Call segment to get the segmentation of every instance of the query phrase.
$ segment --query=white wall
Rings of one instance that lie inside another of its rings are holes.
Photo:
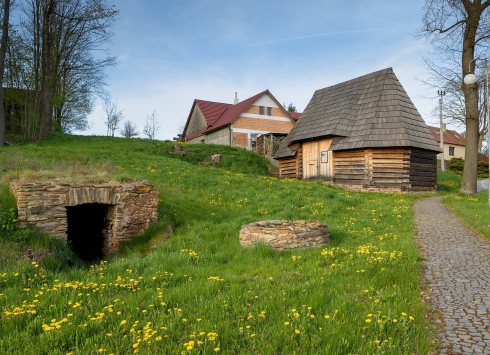
[[[268,107],[279,108],[279,107],[276,103],[270,96],[269,94],[266,94],[262,96],[252,105],[260,106],[264,106]]]

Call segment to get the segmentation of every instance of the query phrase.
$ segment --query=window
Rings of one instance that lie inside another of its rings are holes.
[[[322,151],[321,154],[321,163],[328,163],[328,151]]]
[[[272,108],[271,107],[267,107],[267,114],[268,116],[272,116]]]
[[[450,156],[454,156],[455,154],[455,147],[449,146],[449,154]]]
[[[264,115],[264,106],[259,106],[259,113],[260,115]]]

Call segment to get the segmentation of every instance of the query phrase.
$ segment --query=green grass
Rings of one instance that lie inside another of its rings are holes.
[[[52,248],[44,244],[53,239],[29,234],[23,242],[15,241],[19,233],[39,233],[34,230],[1,234],[2,241],[12,244],[13,256],[0,261],[0,353],[45,354],[212,354],[429,354],[433,349],[434,328],[427,320],[429,309],[420,299],[419,259],[412,233],[412,203],[420,195],[383,194],[350,192],[313,182],[275,179],[267,173],[268,162],[256,154],[242,149],[220,146],[183,144],[190,152],[184,157],[170,153],[173,143],[131,139],[53,135],[47,142],[0,149],[0,170],[5,178],[0,190],[0,202],[4,208],[12,206],[5,180],[15,178],[69,178],[93,181],[120,181],[148,179],[160,193],[159,222],[134,241],[123,247],[120,254],[95,264],[69,267],[63,258],[70,255],[70,250],[59,244],[52,258],[59,261],[59,268],[38,258],[33,265],[22,253],[32,238],[34,251]],[[238,233],[243,224],[266,219],[316,220],[328,223],[332,241],[325,248],[277,252],[263,245],[248,249],[239,246]],[[205,164],[213,153],[222,153],[222,167],[213,167]],[[175,233],[153,248],[147,247],[166,233],[169,225]],[[456,188],[448,181],[446,193]]]
[[[438,192],[449,193],[457,193],[459,192],[462,176],[457,174],[453,172],[445,171],[447,172],[438,171],[437,174]]]
[[[482,234],[488,239],[490,239],[490,210],[488,200],[488,190],[481,191],[473,196],[458,195],[445,197],[443,200],[444,203],[453,208],[454,212],[463,218],[469,225]]]

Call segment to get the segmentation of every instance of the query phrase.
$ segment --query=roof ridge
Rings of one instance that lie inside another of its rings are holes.
[[[232,105],[234,104],[228,103],[227,103],[212,101],[199,99],[195,99],[195,101],[201,101],[206,102],[219,104],[226,105]]]

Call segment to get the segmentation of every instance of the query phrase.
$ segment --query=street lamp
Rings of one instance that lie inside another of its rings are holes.
[[[486,61],[479,58],[476,58],[469,62],[469,70],[471,73],[471,66],[470,68],[472,62],[478,60],[482,60],[484,63],[485,83],[486,91],[485,98],[486,110],[487,130],[489,149],[489,158],[490,156],[490,131],[489,108],[489,88],[488,67]],[[477,79],[475,74],[469,73],[464,78],[464,83],[467,85],[472,85],[476,83]],[[489,187],[488,191],[489,195],[489,208],[490,206],[490,179],[489,182]],[[490,178],[490,163],[489,165],[489,180]]]
[[[445,171],[445,163],[444,144],[444,137],[443,139],[444,127],[442,114],[443,96],[445,95],[445,91],[439,91],[438,89],[438,94],[441,98],[439,99],[440,115],[440,142],[442,151],[441,158],[441,171]]]

